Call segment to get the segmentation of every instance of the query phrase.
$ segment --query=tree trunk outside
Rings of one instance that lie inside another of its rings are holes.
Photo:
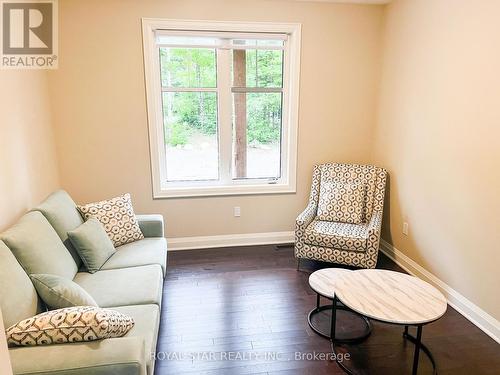
[[[233,143],[234,169],[236,178],[245,178],[247,174],[247,124],[246,93],[234,93],[234,134]],[[246,50],[233,50],[233,86],[238,87],[246,87]]]

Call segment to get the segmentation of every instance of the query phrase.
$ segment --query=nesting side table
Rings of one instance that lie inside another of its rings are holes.
[[[323,337],[330,339],[335,328],[332,314],[335,292],[334,283],[342,274],[354,272],[346,269],[338,268],[327,268],[316,271],[309,276],[309,285],[317,293],[316,302],[316,307],[308,313],[308,324],[314,332]],[[336,330],[336,342],[341,342],[345,343],[361,341],[370,335],[371,331],[371,325],[369,319],[347,308],[337,299],[336,306],[336,311],[341,310],[343,316],[338,318],[344,325],[351,329],[357,328],[355,333],[349,332],[339,332],[339,329]],[[321,298],[331,301],[331,304],[321,305]]]
[[[428,356],[432,363],[434,373],[436,373],[436,366],[435,361],[430,351],[422,342],[422,334],[423,326],[439,319],[447,311],[447,302],[441,292],[431,285],[416,277],[399,272],[375,269],[364,269],[338,274],[334,282],[335,293],[332,305],[332,347],[335,354],[335,345],[337,341],[335,332],[337,315],[337,306],[340,301],[347,308],[367,318],[381,322],[404,326],[403,337],[415,344],[412,368],[412,374],[416,375],[418,370],[419,356],[421,350]],[[350,374],[354,373],[345,364],[336,360],[340,367]],[[409,326],[416,326],[416,337],[412,336],[409,332]]]

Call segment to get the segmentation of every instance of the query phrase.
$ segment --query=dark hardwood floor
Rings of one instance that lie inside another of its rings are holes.
[[[157,375],[180,374],[344,374],[335,362],[317,356],[330,354],[330,342],[314,333],[307,325],[307,314],[315,306],[316,296],[308,284],[308,276],[315,270],[333,265],[302,261],[301,270],[297,272],[292,247],[254,246],[253,247],[169,252],[168,273],[165,283],[160,332],[158,340],[156,370]],[[500,374],[500,346],[449,306],[445,316],[438,321],[423,327],[423,341],[433,353],[439,374]],[[351,355],[350,363],[362,374],[410,374],[413,345],[402,338],[402,327],[373,322],[372,335],[361,344],[342,346],[343,350]],[[402,271],[398,266],[381,254],[377,268]],[[421,355],[419,374],[432,374],[430,362],[425,355]]]

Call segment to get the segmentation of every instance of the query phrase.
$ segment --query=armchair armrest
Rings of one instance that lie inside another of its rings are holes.
[[[366,256],[363,266],[367,268],[374,268],[377,263],[380,242],[382,219],[382,211],[374,211],[368,225]]]
[[[31,374],[42,375],[56,373],[70,373],[74,375],[88,375],[89,373],[103,375],[111,374],[146,375],[146,363],[149,353],[145,353],[144,339],[140,337],[121,337],[89,342],[10,348],[9,352],[14,373],[19,374]]]
[[[306,229],[316,216],[317,209],[317,205],[315,201],[311,200],[308,205],[303,212],[299,214],[300,215],[296,218],[295,229],[295,247],[296,257],[298,249],[302,248],[304,239],[305,231]]]
[[[368,222],[367,243],[367,250],[369,253],[374,251],[378,252],[380,241],[381,232],[382,218],[382,211],[373,213],[369,223]]]
[[[138,222],[139,226],[145,237],[164,237],[164,223],[163,216],[159,214],[145,214],[143,215],[136,215]]]
[[[296,219],[296,227],[301,227],[299,228],[305,229],[313,220],[316,215],[317,210],[317,206],[315,201],[310,201],[308,205],[304,210]]]
[[[374,212],[368,224],[368,235],[375,234],[380,234],[382,222],[382,212]]]

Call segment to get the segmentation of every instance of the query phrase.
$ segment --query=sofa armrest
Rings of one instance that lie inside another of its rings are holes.
[[[139,226],[145,237],[164,237],[164,223],[163,216],[159,214],[145,214],[143,215],[136,215],[138,222]]]
[[[149,353],[145,353],[144,339],[140,337],[121,337],[90,342],[72,343],[26,347],[18,347],[9,349],[14,374],[27,375],[40,375],[59,374],[86,375],[90,374],[101,375],[121,374],[126,375],[146,375],[146,365]]]

